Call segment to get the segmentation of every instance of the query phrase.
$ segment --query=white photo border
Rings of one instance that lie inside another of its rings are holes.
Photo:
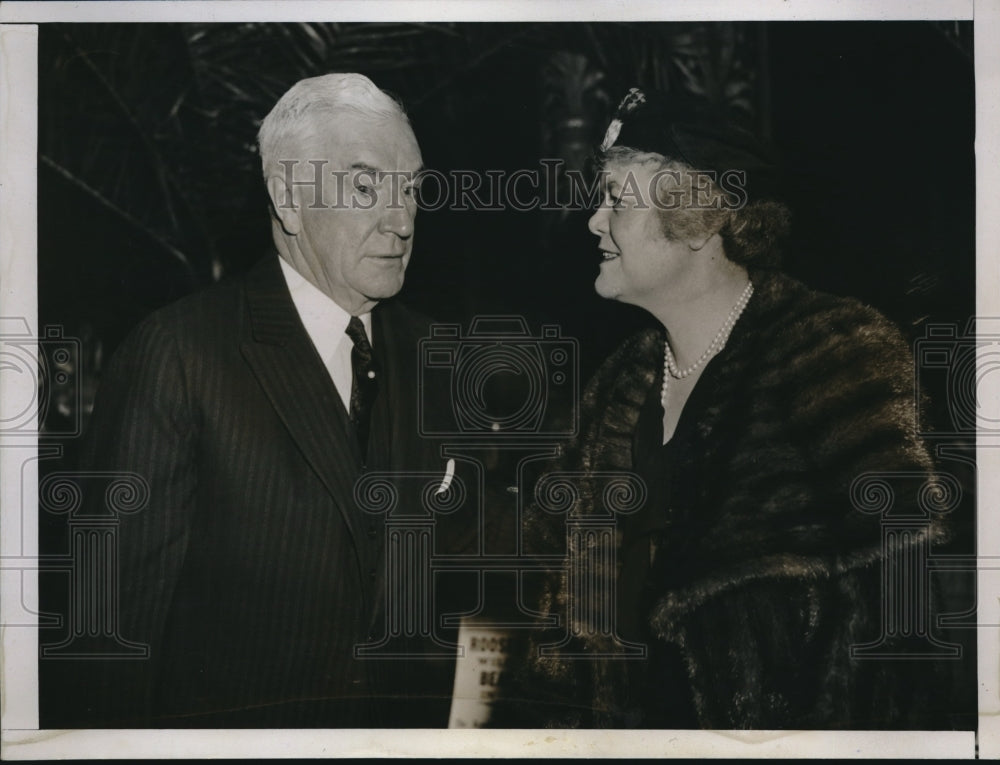
[[[856,20],[973,19],[975,27],[977,220],[976,315],[1000,316],[1000,71],[1000,3],[968,0],[896,0],[874,4],[858,0],[716,0],[696,2],[647,0],[627,4],[597,0],[576,3],[478,0],[345,0],[274,3],[257,0],[154,2],[4,2],[0,13],[0,317],[26,317],[32,332],[37,332],[37,24],[49,22],[290,21],[370,21],[389,16],[398,21],[455,20],[501,21],[634,20]],[[2,629],[2,739],[4,759],[352,756],[383,756],[790,757],[1000,757],[1000,628],[978,630],[979,730],[974,732],[684,731],[293,730],[75,731],[38,730],[37,627],[23,626]],[[0,435],[0,558],[37,556],[37,497],[31,492],[24,507],[19,486],[38,479],[34,465],[38,445]],[[1000,560],[1000,526],[988,498],[1000,496],[1000,454],[981,443],[978,452],[978,556]],[[21,605],[37,611],[37,571],[24,570],[18,580],[3,578],[2,615]],[[980,623],[1000,623],[1000,583],[990,570],[978,572]],[[12,404],[30,397],[33,381],[7,375],[0,377],[0,423]],[[1000,401],[1000,390],[994,378],[979,393]]]

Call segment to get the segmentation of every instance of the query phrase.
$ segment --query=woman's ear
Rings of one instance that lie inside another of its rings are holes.
[[[692,251],[700,251],[716,236],[722,236],[722,231],[730,225],[731,215],[714,213],[716,214],[704,214],[701,216],[702,228],[702,232],[688,237],[687,244]]]
[[[268,177],[266,184],[271,203],[273,213],[281,225],[286,234],[293,236],[297,235],[301,229],[298,200],[295,189],[288,186],[280,175],[275,174]]]
[[[693,251],[699,251],[703,249],[709,241],[718,234],[718,228],[713,228],[700,235],[689,237],[687,241],[689,248]]]

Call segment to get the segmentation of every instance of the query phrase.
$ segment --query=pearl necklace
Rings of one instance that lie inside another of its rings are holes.
[[[754,290],[753,284],[749,282],[728,315],[724,323],[710,344],[698,359],[691,365],[683,370],[679,369],[668,339],[664,343],[664,367],[663,382],[661,390],[661,405],[665,412],[667,407],[668,391],[670,379],[684,379],[693,373],[724,347],[732,330],[746,307]]]

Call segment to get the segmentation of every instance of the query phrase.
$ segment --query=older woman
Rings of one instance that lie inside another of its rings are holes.
[[[919,707],[931,676],[934,664],[853,658],[850,648],[877,640],[881,633],[882,517],[854,509],[851,484],[866,473],[887,471],[912,478],[931,475],[928,454],[915,435],[912,360],[900,333],[880,314],[856,301],[817,293],[776,270],[778,241],[788,228],[788,209],[770,199],[768,160],[751,136],[707,112],[676,113],[658,97],[632,89],[609,128],[600,152],[603,200],[588,224],[603,258],[595,287],[601,296],[642,307],[662,325],[627,339],[597,372],[582,397],[580,437],[566,450],[561,468],[582,473],[575,513],[597,510],[600,494],[586,477],[618,471],[636,473],[646,485],[646,503],[618,525],[616,606],[593,621],[616,626],[617,636],[569,625],[575,638],[553,650],[560,640],[547,630],[533,630],[510,662],[504,703],[498,704],[494,723],[501,725],[756,728],[883,728],[926,724]],[[545,616],[573,614],[565,571],[545,581],[532,603]],[[556,546],[564,538],[560,518],[533,512],[526,538]],[[907,543],[924,544],[941,533],[931,523]],[[646,647],[638,657],[620,649],[624,643]]]

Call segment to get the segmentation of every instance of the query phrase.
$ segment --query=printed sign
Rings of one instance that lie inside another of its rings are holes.
[[[460,626],[458,643],[465,648],[464,655],[457,660],[449,728],[479,728],[484,726],[489,719],[491,704],[496,695],[502,671],[508,655],[510,634],[507,630],[479,624],[473,619],[464,619]]]

